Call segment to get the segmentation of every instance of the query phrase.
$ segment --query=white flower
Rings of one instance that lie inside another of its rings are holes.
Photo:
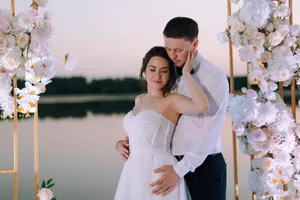
[[[258,115],[256,121],[261,122],[263,124],[269,124],[273,123],[276,119],[278,111],[278,110],[274,104],[269,101],[268,102],[260,104],[259,110],[259,114]]]
[[[241,35],[239,33],[235,32],[234,33],[230,33],[230,36],[232,43],[235,47],[239,47],[241,44]]]
[[[37,20],[37,31],[40,36],[45,37],[50,37],[53,31],[53,29],[50,21],[51,17],[51,14],[49,13],[44,13],[44,15],[39,17]]]
[[[285,37],[289,34],[290,28],[289,30],[289,25],[285,24],[281,24],[277,26],[276,31],[280,33],[283,37]]]
[[[12,117],[12,116],[14,112],[14,98],[11,96],[7,96],[9,97],[5,100],[7,101],[2,102],[0,106],[3,110],[2,116],[1,117],[3,118]]]
[[[241,87],[241,91],[244,93],[247,93],[248,89],[244,87],[242,89]]]
[[[300,25],[296,24],[297,25],[290,25],[289,30],[290,30],[290,34],[293,36],[299,36],[300,34]]]
[[[260,184],[259,175],[257,171],[250,171],[248,175],[248,181],[249,189],[253,191],[256,191],[260,186]]]
[[[253,47],[254,46],[248,45],[246,46],[244,46],[239,49],[239,55],[241,60],[245,62],[250,62],[254,57],[255,59],[254,52],[255,54]]]
[[[242,135],[242,134],[244,131],[244,125],[242,123],[238,122],[234,122],[233,125],[232,130],[233,128],[233,130],[236,134],[238,136]]]
[[[264,51],[261,56],[262,63],[263,62],[267,62],[268,60],[272,58],[272,56],[271,52],[267,51]]]
[[[268,87],[271,91],[275,91],[278,87],[278,86],[275,82],[271,81],[268,82]]]
[[[266,30],[270,33],[274,31],[275,27],[273,24],[274,23],[269,23],[266,28]]]
[[[16,40],[14,36],[10,35],[5,35],[2,40],[2,42],[4,49],[7,48],[14,48],[15,46]]]
[[[276,31],[271,33],[267,36],[267,39],[271,46],[276,46],[282,42],[284,38],[280,33],[281,32]]]
[[[257,98],[257,94],[255,90],[251,89],[250,88],[247,92],[247,96],[251,99],[255,100]]]
[[[19,47],[23,49],[27,46],[29,41],[29,37],[28,34],[24,33],[19,33],[16,37],[16,42]]]
[[[239,20],[235,20],[233,23],[233,25],[231,27],[232,31],[235,32],[240,32],[244,31],[245,27],[244,23],[243,22]]]
[[[219,41],[219,42],[223,44],[229,42],[229,38],[226,32],[226,31],[222,32],[221,32],[217,34],[217,38]]]
[[[268,157],[265,157],[261,159],[261,168],[264,172],[268,172],[272,170],[274,170],[275,166],[275,162],[272,158]]]
[[[0,17],[0,32],[3,31],[4,32],[8,32],[9,30],[9,22],[5,19],[1,19]]]
[[[276,93],[272,91],[267,91],[264,96],[269,100],[275,100],[276,98]]]
[[[40,82],[41,78],[38,76],[31,73],[26,72],[25,75],[25,80],[33,84],[38,84]]]
[[[37,195],[38,198],[39,196],[39,200],[50,200],[54,197],[53,194],[53,192],[49,189],[43,188],[40,190],[39,191]]]
[[[46,7],[46,6],[48,2],[48,0],[34,0],[35,3],[40,7]]]
[[[285,38],[284,43],[286,45],[291,47],[292,46],[295,44],[296,39],[293,37],[288,36],[288,37]]]
[[[261,28],[265,26],[267,23],[267,21],[271,12],[271,10],[268,2],[264,0],[253,0],[249,1],[246,1],[240,10],[239,16],[240,20],[244,22],[245,24],[249,26],[253,26],[257,28]]]
[[[15,47],[14,49],[7,49],[7,53],[6,51],[5,54],[2,59],[3,64],[5,69],[9,70],[13,70],[17,68],[20,64],[21,50],[19,48]]]
[[[52,14],[46,11],[44,13],[44,20],[51,21],[52,19]]]
[[[234,23],[239,20],[239,17],[237,12],[234,13],[228,17],[227,21],[227,25],[229,26],[233,26]]]
[[[69,53],[65,55],[65,71],[72,71],[75,67],[77,64],[77,58],[72,55],[72,54]]]
[[[274,14],[276,15],[274,16],[281,17],[288,17],[290,14],[290,9],[285,5],[281,5],[277,7]]]
[[[289,25],[290,24],[289,21],[290,20],[278,18],[277,19],[276,18],[274,22],[273,20],[273,23],[275,27],[276,30],[278,27],[278,26],[283,25]]]
[[[31,14],[25,13],[21,13],[17,16],[18,22],[20,26],[23,30],[31,32],[33,30],[35,21],[35,18],[30,15]]]
[[[265,42],[265,35],[262,33],[258,33],[256,36],[251,42],[253,45],[262,46],[263,46],[263,45]]]
[[[251,40],[255,38],[257,36],[258,32],[257,28],[253,27],[250,26],[249,28],[248,26],[243,35],[243,37],[249,40]]]

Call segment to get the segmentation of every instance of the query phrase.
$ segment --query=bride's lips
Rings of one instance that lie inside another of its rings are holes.
[[[161,81],[153,81],[154,83],[161,84],[163,82]]]

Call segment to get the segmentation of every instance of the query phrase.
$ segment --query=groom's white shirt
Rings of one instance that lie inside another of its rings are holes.
[[[215,154],[221,152],[223,148],[220,142],[221,133],[226,113],[226,109],[228,104],[229,92],[229,88],[227,79],[224,73],[216,66],[198,54],[195,59],[194,66],[194,71],[193,78],[201,85],[209,100],[209,110],[206,111],[197,115],[182,115],[179,120],[173,137],[172,146],[172,151],[173,155],[184,155],[183,159],[173,166],[178,176],[182,177],[190,171],[193,172],[196,168],[202,164],[208,155]],[[191,95],[183,76],[181,76],[178,81],[178,85],[177,92],[186,96],[191,97]]]

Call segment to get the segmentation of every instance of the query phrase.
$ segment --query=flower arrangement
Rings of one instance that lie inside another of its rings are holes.
[[[249,81],[251,85],[258,85],[259,91],[257,92],[251,89],[242,88],[243,94],[238,96],[231,96],[228,107],[228,112],[233,122],[233,130],[236,134],[239,140],[241,151],[246,154],[254,154],[255,158],[251,163],[253,170],[250,170],[248,180],[250,189],[255,192],[259,199],[280,199],[295,195],[292,189],[288,189],[287,185],[292,186],[299,191],[300,187],[300,148],[299,144],[300,134],[300,129],[293,118],[291,111],[276,92],[278,88],[277,82],[283,82],[284,87],[290,85],[293,78],[298,86],[300,86],[300,25],[290,25],[289,17],[292,12],[287,5],[288,0],[280,0],[279,4],[269,0],[245,0],[237,11],[227,18],[228,29],[223,32],[218,33],[217,37],[221,43],[231,42],[238,49],[239,55],[241,61],[247,62]],[[240,0],[231,0],[231,3],[238,4]]]
[[[25,80],[25,88],[15,88],[14,92],[17,94],[18,112],[26,116],[28,116],[36,111],[36,106],[41,94],[46,91],[46,86],[51,83],[51,79],[55,76],[54,65],[56,57],[55,55],[51,54],[51,43],[50,39],[53,32],[53,28],[51,24],[51,14],[46,11],[42,13],[38,11],[38,7],[46,7],[48,0],[35,0],[31,6],[32,8],[15,16],[8,10],[0,10],[0,108],[1,118],[12,118],[14,111],[14,100],[12,94],[12,79],[14,75],[16,75],[23,80]],[[76,58],[69,53],[65,55],[65,69],[69,71],[73,69],[77,62]]]

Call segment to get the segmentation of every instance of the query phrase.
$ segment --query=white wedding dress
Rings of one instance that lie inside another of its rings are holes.
[[[171,153],[170,144],[175,125],[161,114],[153,110],[147,109],[142,111],[135,116],[132,111],[126,114],[123,120],[124,129],[125,129],[129,136],[130,146],[130,154],[129,158],[125,163],[118,185],[114,200],[187,200],[188,192],[183,178],[181,181],[172,192],[165,196],[159,195],[155,195],[151,193],[154,188],[149,185],[159,179],[162,175],[162,173],[155,173],[152,171],[165,165],[172,165],[177,162],[176,158]]]

